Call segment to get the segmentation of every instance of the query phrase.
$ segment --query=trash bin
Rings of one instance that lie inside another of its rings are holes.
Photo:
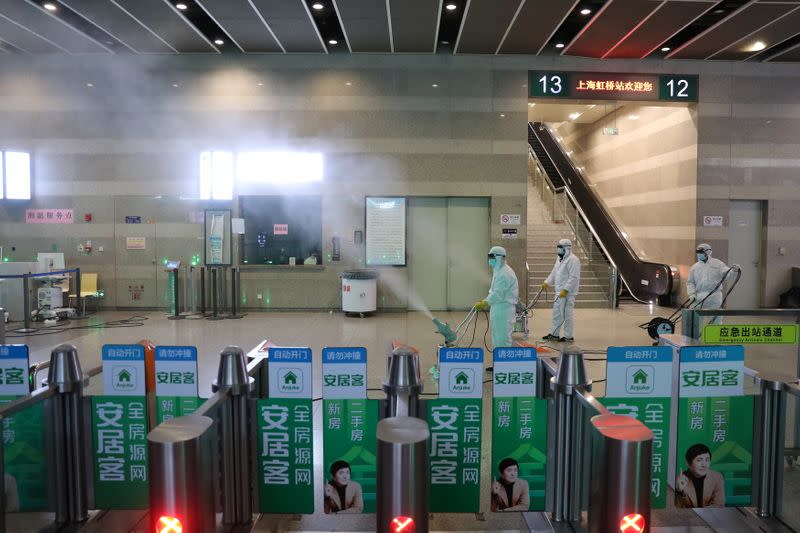
[[[346,313],[354,313],[359,314],[372,313],[376,311],[377,301],[377,286],[378,272],[374,270],[352,270],[343,272],[341,276],[342,280],[342,310]]]

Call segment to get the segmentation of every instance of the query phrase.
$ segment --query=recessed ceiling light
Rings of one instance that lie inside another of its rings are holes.
[[[433,84],[432,85],[433,88],[437,88],[438,86],[439,85],[435,83]]]
[[[352,84],[353,83],[349,81],[344,84],[347,86],[351,86]]]
[[[178,3],[174,6],[178,9],[183,11],[188,9],[188,6],[184,3]]]
[[[219,45],[223,45],[224,43],[225,42],[221,39],[216,39],[214,42],[214,44]]]
[[[48,2],[43,5],[44,8],[49,11],[55,11],[57,10],[57,6],[55,4],[51,3]]]
[[[328,44],[334,45],[338,44],[338,41],[334,39],[330,39],[328,42],[330,43]]]
[[[713,10],[713,13],[718,14],[726,13],[725,12],[726,10],[721,8]]]
[[[661,50],[663,52],[667,52],[671,50],[671,49],[672,48],[664,46],[666,47],[662,47]]]
[[[313,9],[318,10],[322,10],[324,7],[322,3],[317,2],[312,5],[312,6]]]
[[[591,14],[591,9],[585,8],[580,11],[580,14],[585,16]]]
[[[756,41],[749,47],[749,51],[760,51],[765,49],[766,48],[766,44],[762,41]]]
[[[457,9],[457,5],[453,3],[449,3],[445,6],[446,8],[446,9],[450,11],[455,11],[453,10]]]
[[[258,85],[257,86],[261,87],[261,86],[265,85],[261,82],[260,82],[256,84]]]
[[[566,47],[565,46],[565,44],[563,43],[558,43],[554,46],[559,49]]]
[[[93,85],[95,84],[88,82],[90,83],[86,83],[86,86],[90,88],[95,86]]]
[[[578,118],[580,115],[580,113],[576,112],[572,112],[574,113],[570,113],[569,116],[570,120],[574,120]]]
[[[179,86],[179,84],[175,83],[173,83],[172,86],[174,88],[178,88]]]
[[[442,43],[441,44],[445,45],[449,44],[449,41],[445,40],[444,40],[440,42]]]
[[[630,120],[638,120],[640,116],[633,114],[630,115],[629,114],[627,118]]]
[[[506,115],[503,113],[501,113],[500,116],[501,118],[505,118]]]

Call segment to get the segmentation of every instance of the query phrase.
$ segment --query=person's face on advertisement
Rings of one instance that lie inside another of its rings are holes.
[[[707,453],[703,453],[694,458],[694,459],[689,465],[689,469],[692,474],[697,477],[701,477],[706,475],[709,470],[711,459],[710,455]]]
[[[345,485],[349,483],[350,479],[350,468],[340,468],[336,473],[334,477],[337,483],[341,485]]]
[[[502,472],[501,476],[504,481],[509,484],[515,482],[518,478],[518,467],[515,465],[510,465]]]

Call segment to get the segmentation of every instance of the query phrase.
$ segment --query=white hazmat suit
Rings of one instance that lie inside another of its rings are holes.
[[[550,335],[545,337],[550,339],[560,336],[561,328],[564,328],[564,339],[570,341],[574,339],[574,321],[573,316],[575,304],[575,299],[579,292],[581,264],[579,259],[572,252],[572,242],[568,239],[561,239],[557,247],[559,255],[551,272],[543,284],[543,289],[553,285],[557,296],[553,303],[552,324]]]
[[[482,309],[487,303],[490,307],[489,314],[491,325],[493,347],[511,347],[516,307],[519,297],[518,281],[513,269],[506,263],[506,249],[496,246],[489,250],[489,263],[493,271],[492,281],[489,292],[485,300],[477,305]]]
[[[723,302],[723,280],[730,276],[739,266],[735,265],[731,268],[722,261],[712,257],[712,251],[710,245],[703,243],[698,246],[696,252],[698,260],[690,269],[687,282],[687,294],[698,309],[720,309]],[[709,323],[717,325],[721,321],[719,316],[713,316]]]

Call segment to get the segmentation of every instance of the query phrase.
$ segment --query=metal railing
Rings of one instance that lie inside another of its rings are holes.
[[[587,267],[593,272],[600,283],[612,309],[616,307],[618,294],[618,272],[615,266],[606,256],[595,235],[583,219],[581,212],[574,206],[574,200],[565,187],[556,188],[542,167],[533,151],[529,146],[529,159],[533,164],[533,183],[541,198],[550,211],[549,215],[553,223],[566,223],[570,232],[574,237],[574,246],[588,261]]]

